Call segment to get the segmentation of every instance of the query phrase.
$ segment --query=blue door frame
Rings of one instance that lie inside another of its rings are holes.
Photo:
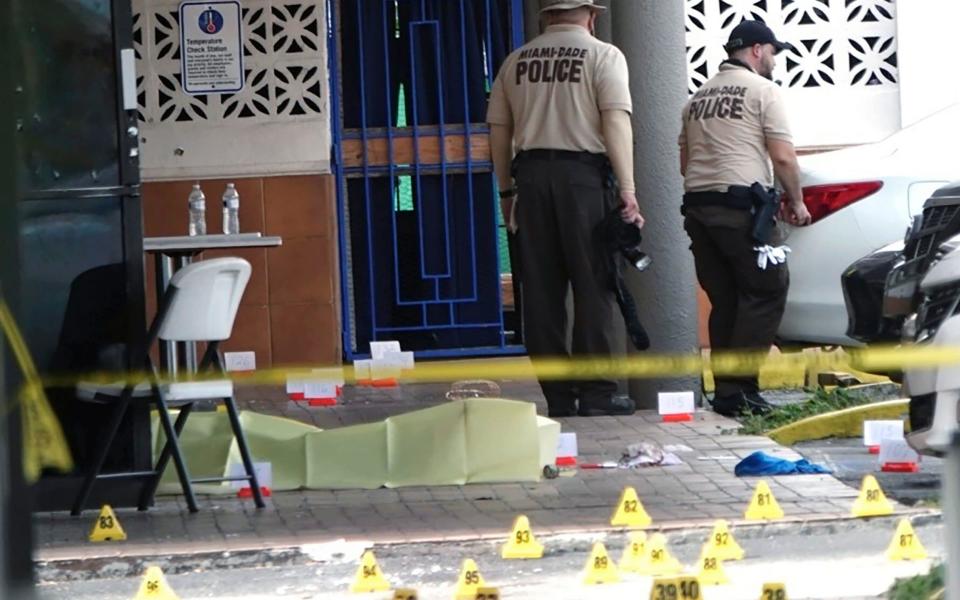
[[[500,63],[511,49],[523,43],[523,0],[328,0],[328,29],[333,151],[331,163],[336,182],[339,228],[343,347],[346,360],[368,356],[368,341],[395,339],[421,357],[516,354],[524,351],[507,330],[501,298],[501,264],[506,264],[504,236],[488,150],[488,129],[483,121],[487,94]]]

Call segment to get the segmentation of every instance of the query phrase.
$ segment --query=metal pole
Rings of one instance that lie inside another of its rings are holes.
[[[941,504],[943,513],[947,555],[945,570],[947,600],[960,600],[960,431],[955,431],[952,436],[945,463],[942,478],[942,499]]]
[[[23,456],[22,450],[21,409],[17,408],[7,412],[4,435],[6,447],[3,452],[2,468],[6,471],[3,475],[3,531],[4,561],[9,597],[18,600],[33,598],[33,540],[31,511],[32,493],[24,479],[22,466]],[[6,401],[3,406],[12,406],[16,398],[13,390],[23,379],[13,374],[10,365],[6,363],[3,367],[6,386],[2,393]]]
[[[196,342],[186,342],[183,344],[184,356],[184,367],[187,374],[192,374],[197,372],[198,364]],[[189,255],[182,255],[177,258],[177,269],[179,270],[189,266],[192,262],[192,257]],[[175,374],[174,370],[171,374]]]
[[[653,265],[644,273],[629,273],[627,283],[636,301],[640,318],[650,335],[653,352],[689,353],[698,347],[696,281],[688,239],[683,229],[679,208],[683,192],[679,164],[678,140],[681,110],[688,96],[684,14],[684,3],[673,0],[622,0],[611,4],[611,21],[613,41],[626,55],[631,79],[637,196],[646,224],[643,233],[643,248],[653,259]],[[630,381],[630,392],[640,408],[656,408],[658,391],[700,390],[699,378],[687,376],[667,379]]]
[[[7,528],[5,519],[0,519],[0,564],[0,595],[7,597],[10,593],[7,563],[8,541]],[[0,444],[0,508],[5,515],[10,493],[8,475],[7,444]],[[9,400],[6,387],[6,381],[5,377],[7,370],[4,363],[6,354],[4,344],[0,343],[0,406],[7,407]],[[6,419],[0,419],[0,439],[7,440],[8,436],[6,424]]]
[[[17,234],[16,228],[8,222],[16,213],[14,162],[17,154],[13,151],[14,131],[7,118],[0,132],[0,229],[0,282],[10,281],[16,272],[16,260],[4,254],[15,243],[9,238]],[[0,597],[11,596],[7,553],[9,541],[7,530],[8,499],[10,495],[6,452],[7,442],[6,419],[0,418],[0,448]],[[11,41],[13,30],[10,25],[13,15],[9,1],[0,4],[0,44],[0,69],[5,73],[10,73],[14,65],[13,52],[17,49]],[[4,342],[0,340],[0,407],[8,406],[7,386]],[[10,107],[13,101],[12,86],[8,84],[0,87],[0,106]]]
[[[12,404],[20,377],[7,361],[6,341],[0,341],[0,421],[0,530],[0,596],[17,600],[33,597],[33,568],[32,557],[33,539],[30,490],[23,479],[20,410],[7,410]],[[0,134],[0,280],[3,294],[12,310],[17,314],[19,292],[19,242],[18,195],[16,170],[19,165],[17,149],[20,139],[15,122],[28,112],[24,93],[13,91],[23,89],[22,49],[32,41],[30,31],[21,14],[23,2],[0,2],[0,71],[6,75],[7,81],[0,89],[0,106],[8,107]]]
[[[20,313],[20,228],[19,205],[22,201],[16,175],[24,160],[22,151],[23,133],[14,125],[17,120],[26,121],[32,113],[26,93],[24,59],[25,49],[35,42],[33,31],[24,15],[26,2],[0,2],[0,72],[6,73],[7,81],[0,92],[0,106],[9,107],[0,135],[0,282],[2,295],[16,318]],[[34,598],[32,491],[24,479],[21,422],[21,409],[3,410],[3,436],[0,446],[4,446],[0,455],[0,540],[2,566],[0,577],[0,595],[17,600]],[[5,346],[0,354],[0,407],[16,406],[16,394],[22,379],[9,359],[10,355]]]
[[[174,271],[173,258],[158,251],[157,256],[157,270],[156,274],[157,290],[157,306],[159,307],[167,286],[172,278]],[[176,342],[162,341],[159,344],[161,369],[167,372],[170,377],[175,378],[178,371],[178,351]]]

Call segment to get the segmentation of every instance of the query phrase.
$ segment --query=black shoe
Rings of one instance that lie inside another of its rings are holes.
[[[714,412],[727,417],[736,417],[741,415],[742,411],[746,404],[746,400],[742,393],[738,392],[737,393],[720,396],[715,394],[713,399],[710,402]]]
[[[756,392],[738,392],[736,393],[714,398],[711,402],[712,407],[715,412],[724,416],[734,418],[742,416],[746,413],[757,415],[762,415],[767,414],[774,408]]]
[[[548,417],[553,418],[573,417],[577,415],[577,399],[576,392],[568,382],[559,382],[549,381],[547,382],[541,382],[541,386],[547,406],[548,412]]]
[[[755,415],[765,415],[774,410],[775,406],[771,404],[762,397],[759,392],[745,392],[745,396],[747,404],[751,413]]]
[[[577,411],[576,407],[552,407],[548,406],[548,418],[559,418],[572,417],[577,416]]]
[[[622,416],[635,414],[636,406],[634,400],[625,395],[614,395],[605,401],[597,403],[586,404],[581,399],[578,414],[582,417],[605,416]]]

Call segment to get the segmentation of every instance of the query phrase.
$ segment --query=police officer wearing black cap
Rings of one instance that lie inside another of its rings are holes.
[[[703,85],[684,106],[679,144],[685,192],[683,202],[684,226],[691,240],[697,276],[712,305],[709,321],[711,351],[747,350],[764,352],[770,349],[783,314],[789,282],[785,246],[775,220],[779,217],[798,227],[810,223],[810,216],[802,200],[797,160],[780,87],[771,80],[777,53],[795,48],[778,40],[765,23],[745,20],[734,28],[725,47],[728,55],[717,74]],[[771,406],[760,395],[756,372],[740,376],[715,376],[716,391],[712,404],[717,413],[734,416],[747,412],[758,414],[768,412]],[[774,175],[783,192],[774,189]]]

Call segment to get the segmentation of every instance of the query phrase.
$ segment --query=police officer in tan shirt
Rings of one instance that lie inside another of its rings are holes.
[[[619,49],[592,36],[598,12],[606,9],[590,0],[541,0],[541,13],[547,26],[544,33],[508,56],[495,79],[487,114],[494,166],[499,186],[504,221],[515,227],[522,278],[524,335],[528,352],[532,357],[605,356],[625,351],[616,347],[616,305],[602,243],[593,232],[609,210],[619,206],[622,220],[642,226],[634,188],[631,114],[632,108],[626,59]],[[585,381],[540,381],[551,417],[633,414],[636,405],[631,398],[617,394],[618,382],[600,379]],[[574,296],[573,348],[566,345],[567,318],[565,298],[571,282]],[[610,170],[619,183],[619,194],[615,193]]]
[[[684,225],[691,240],[697,276],[712,305],[709,321],[711,351],[739,350],[767,351],[771,346],[783,314],[789,282],[785,249],[774,220],[777,214],[794,225],[807,225],[811,219],[802,199],[798,165],[780,89],[771,79],[777,53],[793,47],[777,40],[772,31],[760,21],[743,21],[733,29],[726,47],[729,57],[720,67],[719,73],[705,83],[684,106],[680,148],[685,191],[683,203]],[[733,417],[748,412],[757,414],[769,412],[770,406],[759,393],[756,373],[744,376],[717,376],[713,407],[716,412]],[[774,174],[784,190],[783,205],[774,187]]]

